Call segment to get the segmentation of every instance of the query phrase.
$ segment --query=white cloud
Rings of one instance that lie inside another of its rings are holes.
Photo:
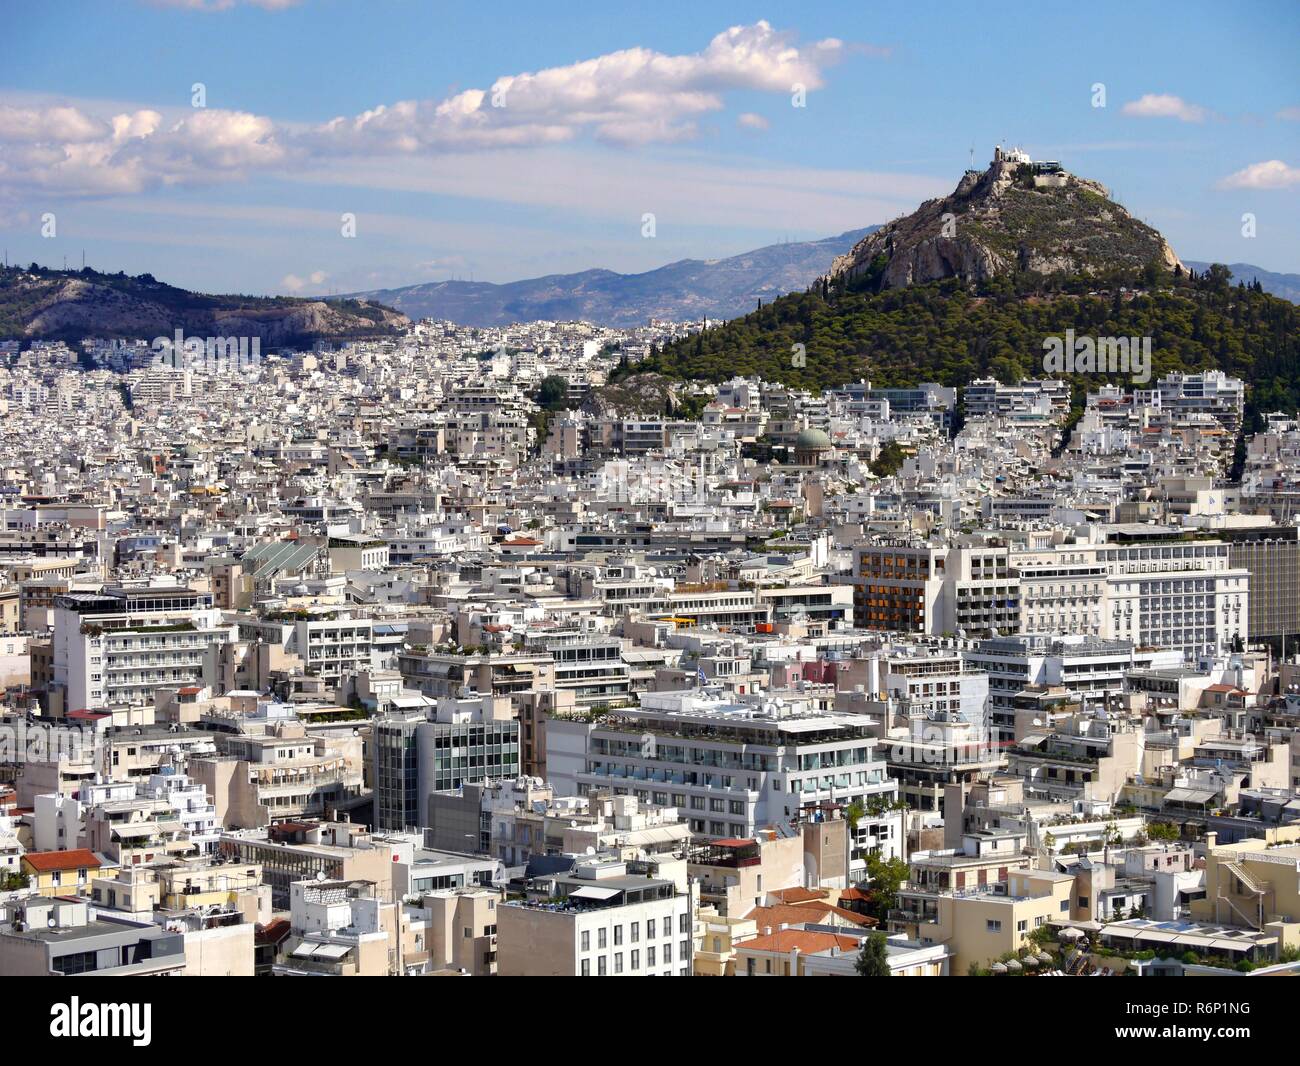
[[[1124,114],[1136,117],[1153,118],[1174,118],[1180,121],[1192,123],[1201,123],[1212,115],[1211,111],[1199,105],[1190,103],[1175,95],[1167,94],[1146,94],[1137,100],[1126,102],[1121,109]]]
[[[1291,106],[1279,110],[1276,114],[1277,118],[1284,121],[1300,121],[1300,106]]]
[[[699,52],[672,56],[644,48],[625,49],[566,66],[500,77],[488,89],[470,89],[440,100],[404,100],[312,126],[289,126],[255,114],[202,108],[167,118],[149,108],[98,117],[85,105],[0,106],[0,191],[38,189],[72,197],[137,192],[162,185],[199,185],[240,178],[253,169],[280,169],[290,162],[362,156],[411,156],[565,144],[582,137],[619,145],[682,142],[697,136],[701,117],[722,110],[730,90],[789,94],[797,84],[810,91],[824,87],[824,69],[858,48],[832,38],[808,45],[798,45],[791,36],[762,21],[720,32]],[[177,0],[185,6],[228,5],[232,0]],[[746,128],[761,128],[756,114],[739,119]],[[281,6],[283,0],[261,0],[263,6]]]
[[[29,187],[72,197],[137,192],[161,185],[203,185],[242,176],[246,170],[280,165],[290,153],[279,141],[272,120],[242,112],[200,109],[167,123],[157,111],[145,109],[100,119],[71,106],[40,108],[0,107],[0,188],[10,192]]]
[[[746,112],[737,116],[737,124],[742,128],[757,131],[762,131],[768,129],[770,125],[769,121],[763,116],[756,113]]]
[[[843,57],[845,45],[832,38],[801,48],[786,34],[761,21],[749,26],[736,26],[717,34],[702,52],[672,56],[642,48],[626,49],[570,65],[498,78],[488,89],[471,89],[440,101],[403,101],[390,106],[381,106],[351,118],[336,118],[306,135],[309,143],[338,151],[410,153],[439,148],[462,149],[562,143],[588,132],[599,140],[622,144],[681,141],[696,136],[700,116],[723,109],[723,94],[730,89],[789,94],[797,83],[810,90],[824,87],[823,70]]]
[[[1291,167],[1280,160],[1271,160],[1250,165],[1224,178],[1218,184],[1222,188],[1265,189],[1280,189],[1300,184],[1300,168]]]

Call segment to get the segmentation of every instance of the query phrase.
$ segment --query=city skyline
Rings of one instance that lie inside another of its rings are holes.
[[[636,273],[682,258],[716,259],[785,239],[815,239],[886,221],[951,190],[966,165],[985,166],[995,142],[1016,144],[1106,184],[1129,210],[1163,232],[1184,259],[1248,263],[1291,272],[1300,229],[1293,206],[1300,176],[1300,83],[1285,45],[1299,18],[1291,4],[1263,5],[1229,22],[1210,5],[1191,5],[1199,17],[1180,19],[1103,4],[1086,20],[1043,12],[1022,25],[1016,13],[943,7],[927,13],[864,12],[838,3],[784,17],[731,4],[670,5],[662,17],[628,14],[596,21],[578,9],[554,13],[370,5],[363,14],[329,3],[76,5],[16,13],[0,82],[0,235],[12,263],[78,264],[144,273],[199,290],[316,295],[452,278],[499,282],[597,267]],[[130,78],[92,56],[113,41],[142,45]],[[342,240],[343,216],[354,216],[356,239]],[[40,236],[47,212],[58,220],[54,238]],[[1144,44],[1158,29],[1167,44],[1156,51]],[[645,215],[654,215],[654,238],[643,236]]]

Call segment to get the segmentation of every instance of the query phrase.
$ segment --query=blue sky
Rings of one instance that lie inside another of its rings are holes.
[[[210,291],[328,293],[458,277],[497,281],[598,267],[637,272],[683,257],[715,258],[784,239],[811,239],[886,220],[952,188],[972,156],[982,166],[999,140],[1106,183],[1130,211],[1162,230],[1183,258],[1252,262],[1271,270],[1300,271],[1300,3],[876,4],[856,1],[770,7],[725,3],[589,4],[417,3],[412,0],[120,0],[7,8],[0,46],[0,237],[11,262],[88,263]],[[805,85],[806,107],[792,107],[794,83]],[[203,83],[206,107],[192,107],[193,84]],[[344,214],[355,216],[355,238],[342,236]],[[645,214],[654,214],[654,237],[643,236]],[[1246,213],[1254,216],[1254,237],[1242,236]]]

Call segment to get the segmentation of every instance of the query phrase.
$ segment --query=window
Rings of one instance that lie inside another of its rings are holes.
[[[582,931],[580,941],[580,950],[586,952],[590,950],[590,931]]]
[[[598,930],[598,949],[604,949],[607,945],[607,930],[603,927]]]
[[[598,957],[598,976],[607,976],[607,957],[603,955]]]
[[[647,968],[654,967],[656,964],[656,947],[648,947],[646,950],[646,962]]]
[[[623,942],[623,929],[622,925],[616,925],[614,928],[614,942],[615,946],[621,945]]]
[[[619,974],[623,973],[623,963],[624,957],[622,952],[614,953],[614,973]]]
[[[630,953],[630,969],[634,971],[638,970],[640,967],[640,954],[639,950],[632,950]]]
[[[640,926],[640,922],[632,922],[630,925],[630,939],[631,943],[637,943],[639,940]],[[633,952],[633,956],[635,957],[637,953]]]
[[[746,960],[746,970],[747,976],[756,976],[756,960],[751,957]]]
[[[1000,920],[993,920],[991,919],[986,921],[986,932],[1000,932],[1001,930],[1002,924]]]
[[[678,931],[681,933],[685,933],[689,931],[689,915],[684,912],[678,915]]]
[[[664,963],[671,963],[672,959],[672,943],[668,942],[663,945],[663,959]]]

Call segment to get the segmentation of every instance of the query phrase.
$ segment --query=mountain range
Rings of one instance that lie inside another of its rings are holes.
[[[626,327],[644,324],[652,317],[680,321],[734,319],[783,294],[804,290],[827,272],[837,258],[850,254],[857,244],[883,228],[870,226],[819,240],[778,244],[717,260],[683,259],[643,273],[626,274],[600,269],[502,283],[447,281],[353,293],[349,298],[372,301],[394,308],[414,320],[428,317],[470,326],[498,326],[540,319],[563,321],[579,319],[606,326]],[[1231,264],[1233,280],[1259,280],[1265,291],[1300,303],[1300,274],[1276,273],[1248,264]],[[1189,260],[1183,265],[1202,273],[1210,263]]]
[[[827,270],[829,264],[878,227],[872,226],[819,240],[776,244],[717,260],[683,259],[643,273],[626,274],[600,269],[502,283],[445,281],[351,294],[352,298],[370,300],[393,307],[413,319],[428,317],[474,326],[498,326],[541,319],[562,321],[582,320],[613,327],[643,326],[650,318],[684,321],[733,318],[755,309],[759,300],[766,302],[790,292],[803,290]]]

